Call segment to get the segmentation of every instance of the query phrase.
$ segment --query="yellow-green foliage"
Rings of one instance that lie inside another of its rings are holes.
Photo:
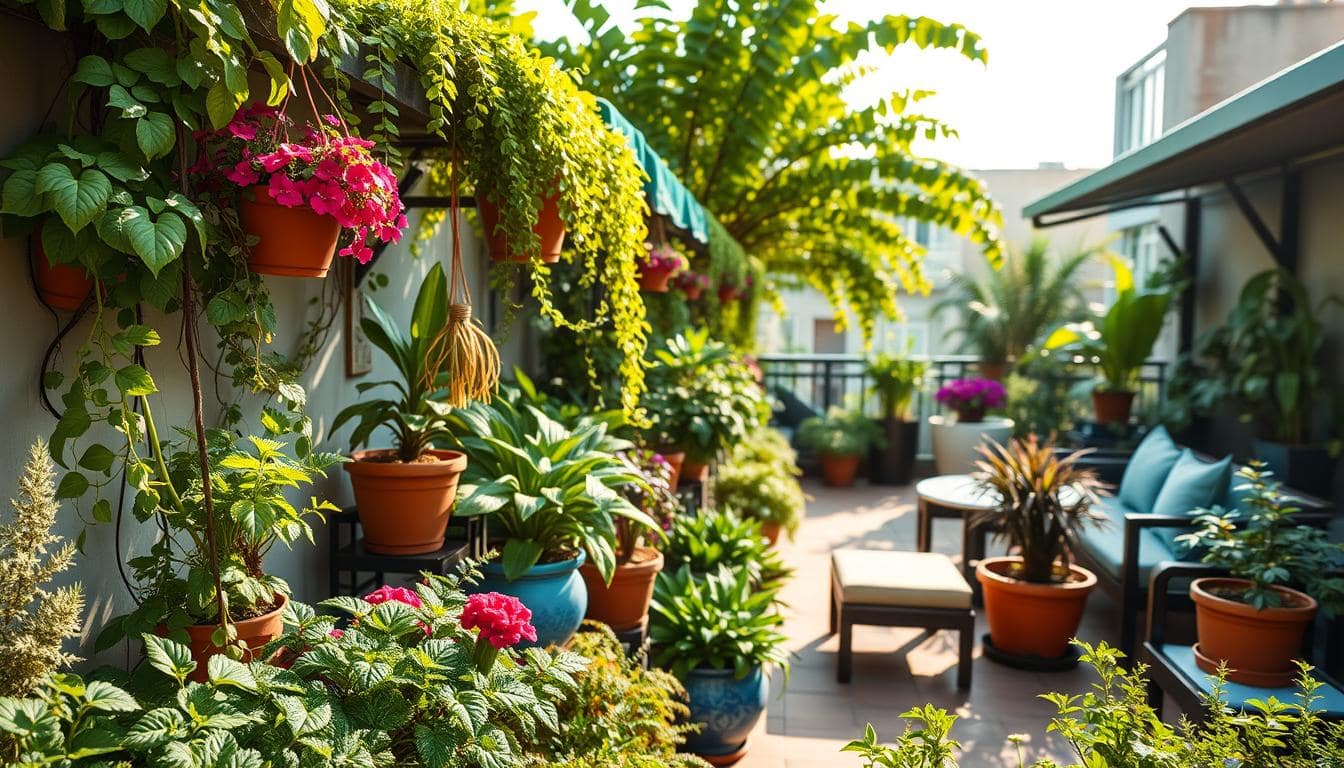
[[[83,598],[77,585],[49,591],[43,585],[70,566],[75,548],[50,532],[59,508],[55,498],[54,469],[44,443],[40,439],[30,449],[28,462],[19,481],[19,498],[11,501],[14,512],[13,520],[0,525],[0,696],[27,696],[50,673],[77,660],[74,656],[61,652],[63,640],[79,633]]]

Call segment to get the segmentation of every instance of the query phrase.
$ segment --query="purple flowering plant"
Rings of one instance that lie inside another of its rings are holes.
[[[977,422],[982,420],[987,410],[1001,408],[1006,404],[1006,392],[1001,382],[981,377],[972,377],[952,381],[940,388],[935,395],[935,401],[957,412],[958,422]]]

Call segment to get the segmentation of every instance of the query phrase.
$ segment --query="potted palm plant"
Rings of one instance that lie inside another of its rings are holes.
[[[1099,377],[1092,390],[1095,419],[1100,424],[1128,423],[1141,368],[1151,354],[1164,323],[1171,297],[1170,290],[1142,288],[1135,285],[1131,270],[1121,258],[1110,256],[1116,293],[1114,301],[1104,314],[1091,320],[1065,325],[1052,332],[1043,345],[1046,350],[1063,349],[1078,355],[1097,366]]]
[[[367,315],[360,324],[367,338],[393,362],[401,378],[358,385],[361,394],[389,387],[397,397],[364,399],[341,410],[332,424],[333,433],[348,422],[357,423],[348,440],[352,449],[367,444],[376,429],[387,426],[393,432],[393,449],[357,450],[344,468],[350,475],[367,551],[399,555],[427,553],[441,548],[454,504],[459,477],[468,464],[462,452],[434,448],[435,441],[447,439],[450,407],[442,401],[448,386],[444,369],[447,359],[444,332],[449,320],[447,280],[441,265],[436,265],[423,280],[413,310],[409,335],[371,299],[366,299]]]
[[[1203,562],[1227,568],[1231,576],[1195,579],[1189,590],[1195,604],[1198,642],[1193,651],[1199,667],[1214,674],[1222,662],[1228,666],[1227,679],[1247,685],[1274,688],[1289,685],[1299,672],[1294,660],[1301,650],[1303,634],[1319,610],[1330,617],[1344,607],[1344,578],[1329,575],[1331,568],[1344,561],[1344,544],[1330,542],[1326,530],[1292,523],[1291,516],[1299,511],[1280,491],[1281,484],[1259,462],[1239,470],[1238,477],[1245,482],[1236,489],[1241,509],[1201,510],[1197,530],[1177,539],[1202,553]]]
[[[955,419],[936,413],[928,418],[936,470],[941,474],[963,474],[973,471],[979,448],[986,440],[1004,442],[1011,436],[1014,426],[1013,420],[1002,417],[987,417],[987,411],[1001,409],[1006,405],[1006,388],[996,380],[978,377],[953,380],[935,392],[935,401],[954,412]]]
[[[867,363],[866,372],[873,381],[872,391],[877,395],[880,411],[877,423],[883,437],[882,441],[874,443],[870,456],[869,478],[872,482],[885,485],[907,485],[911,479],[918,446],[919,422],[913,418],[912,407],[928,369],[928,362],[897,355],[879,354]]]
[[[683,682],[689,697],[690,721],[703,726],[698,733],[688,736],[685,748],[719,765],[730,765],[747,752],[747,738],[764,711],[769,689],[767,671],[770,664],[788,669],[787,639],[780,630],[783,619],[776,610],[777,592],[759,587],[745,569],[734,570],[724,566],[702,576],[695,575],[687,565],[659,575],[652,607],[650,634],[655,664],[667,668]]]
[[[470,459],[457,505],[460,516],[488,516],[490,534],[500,543],[501,559],[483,566],[485,577],[475,589],[513,595],[533,610],[538,645],[564,644],[579,627],[586,611],[588,594],[578,568],[588,560],[606,584],[610,584],[617,566],[617,518],[643,529],[656,528],[654,521],[619,491],[628,486],[645,484],[642,475],[616,454],[633,449],[632,443],[611,436],[604,422],[582,417],[569,427],[532,406],[518,408],[500,396],[489,406],[477,403],[454,412],[452,421],[455,442]]]
[[[1091,509],[1104,487],[1092,470],[1080,468],[1078,463],[1089,451],[1079,451],[1060,458],[1051,441],[1041,442],[1033,435],[1025,439],[1014,439],[1006,446],[994,441],[980,448],[981,457],[975,477],[980,488],[998,501],[969,524],[990,527],[1018,555],[982,559],[975,572],[981,586],[992,645],[1000,653],[1018,657],[1052,659],[1063,658],[1080,621],[1086,600],[1097,581],[1095,575],[1070,561],[1065,535],[1106,519]]]
[[[823,417],[809,417],[799,425],[797,439],[799,446],[818,453],[823,479],[827,485],[839,487],[853,486],[861,460],[872,445],[882,440],[875,424],[860,412],[832,406]]]

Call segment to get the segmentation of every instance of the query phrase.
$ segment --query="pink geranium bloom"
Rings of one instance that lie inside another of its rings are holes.
[[[533,614],[516,597],[493,592],[469,596],[461,617],[461,626],[466,629],[479,629],[479,637],[496,649],[513,647],[523,640],[536,643],[537,637],[536,630],[530,622]]]
[[[409,589],[402,587],[384,586],[364,596],[365,601],[375,605],[387,602],[399,602],[420,609],[423,605],[418,595]]]

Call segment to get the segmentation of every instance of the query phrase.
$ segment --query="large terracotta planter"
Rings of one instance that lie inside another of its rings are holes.
[[[774,547],[777,543],[782,531],[782,527],[779,523],[766,521],[762,523],[761,530],[762,534],[767,538],[771,547]]]
[[[733,670],[699,668],[691,670],[684,681],[689,701],[690,722],[702,724],[700,732],[687,735],[684,749],[700,756],[715,765],[732,765],[745,754],[747,740],[765,710],[769,689],[768,679],[762,666],[756,665],[741,679],[736,678]]]
[[[239,221],[247,235],[258,238],[258,242],[252,246],[248,260],[249,269],[256,273],[281,276],[320,278],[326,276],[334,256],[341,229],[334,217],[320,215],[305,207],[286,208],[272,199],[266,186],[255,186],[245,191],[239,202]]]
[[[969,474],[975,471],[975,463],[979,457],[977,449],[988,438],[1005,445],[1011,436],[1014,423],[1011,419],[993,417],[974,422],[955,421],[939,414],[928,418],[937,474]]]
[[[480,583],[467,587],[470,593],[497,592],[515,597],[533,613],[531,621],[537,632],[536,642],[522,641],[518,647],[545,647],[551,645],[564,646],[569,642],[583,621],[588,601],[588,594],[585,582],[578,572],[586,556],[581,552],[576,558],[559,562],[536,564],[512,582],[505,577],[503,564],[496,560],[480,566],[484,577]]]
[[[1136,393],[1132,391],[1113,391],[1093,390],[1092,395],[1094,410],[1094,417],[1098,424],[1127,424],[1132,410],[1132,406]]]
[[[1003,381],[1009,370],[1009,363],[1000,361],[982,361],[978,363],[978,370],[981,376],[985,378],[997,381]]]
[[[282,613],[289,599],[285,596],[277,594],[280,603],[272,611],[253,618],[231,622],[235,628],[239,639],[248,647],[243,661],[252,661],[260,649],[283,633]],[[213,644],[212,636],[218,628],[217,624],[191,625],[185,628],[189,638],[188,644],[192,658],[198,664],[189,677],[196,682],[205,682],[208,678],[208,658],[224,651]]]
[[[659,453],[668,464],[670,468],[668,482],[670,490],[674,493],[677,491],[682,470],[685,458],[685,453],[680,451],[671,451],[669,452],[659,451]]]
[[[379,554],[408,555],[433,552],[441,548],[455,499],[459,477],[468,464],[465,455],[456,451],[428,450],[438,461],[408,463],[396,462],[394,450],[356,451],[350,461],[341,466],[350,474],[366,551]]]
[[[44,251],[40,236],[34,236],[32,240],[32,263],[35,281],[40,300],[49,307],[56,310],[73,311],[79,308],[92,292],[94,283],[82,266],[67,264],[51,264]]]
[[[1244,592],[1250,585],[1249,581],[1231,578],[1200,578],[1191,583],[1190,595],[1196,607],[1196,627],[1198,643],[1194,650],[1196,662],[1206,672],[1215,673],[1221,660],[1227,663],[1229,681],[1257,687],[1275,688],[1290,686],[1299,673],[1293,660],[1300,655],[1304,633],[1315,617],[1318,607],[1314,598],[1299,591],[1281,587],[1273,588],[1284,597],[1283,607],[1258,609],[1232,598]]]
[[[707,481],[709,466],[708,462],[703,462],[687,457],[682,464],[679,479],[683,479],[691,482],[702,482]]]
[[[885,418],[877,421],[884,434],[886,446],[881,448],[874,446],[870,452],[869,478],[872,483],[883,485],[908,485],[912,480],[918,445],[919,421],[906,421],[894,418]]]
[[[1007,575],[1021,559],[1017,557],[995,557],[982,560],[976,568],[977,579],[981,585],[985,611],[991,639],[996,649],[1004,653],[1018,656],[1057,659],[1067,654],[1070,641],[1076,634],[1088,596],[1097,583],[1096,575],[1078,566],[1071,566],[1070,580],[1059,584],[1041,584],[1025,582]]]
[[[647,618],[657,574],[664,568],[664,555],[653,547],[637,547],[633,556],[629,562],[617,565],[610,585],[605,583],[596,567],[586,563],[579,569],[588,591],[586,618],[604,623],[617,631],[629,630],[640,626]]]
[[[856,477],[861,457],[856,454],[839,455],[821,451],[819,458],[821,473],[825,484],[834,487],[848,487],[853,485]]]
[[[558,208],[558,194],[543,199],[538,219],[532,230],[540,239],[540,257],[545,264],[558,262],[562,253],[566,230]],[[497,231],[499,220],[499,210],[496,204],[479,196],[476,201],[491,258],[496,261],[511,262],[528,262],[528,257],[511,249],[503,232]]]

